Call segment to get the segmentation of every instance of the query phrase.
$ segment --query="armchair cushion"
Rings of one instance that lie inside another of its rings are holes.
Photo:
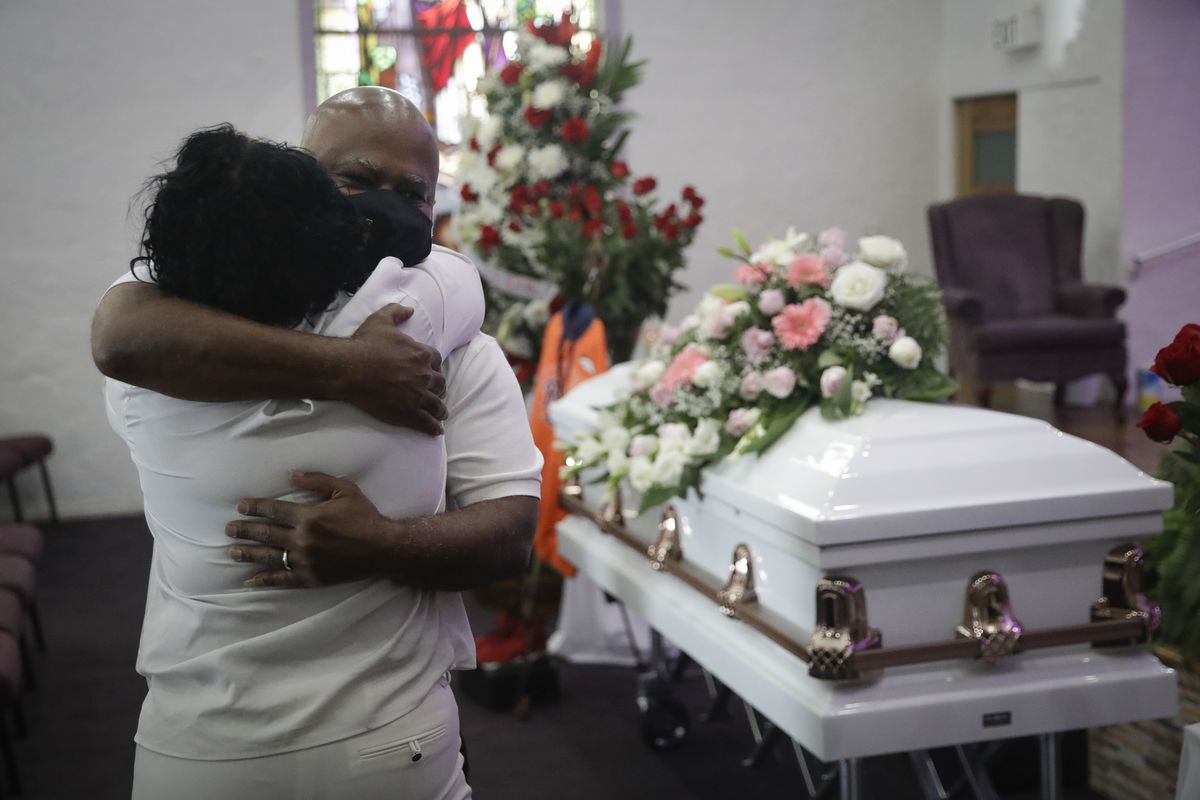
[[[1062,285],[1057,288],[1055,296],[1055,305],[1058,312],[1072,316],[1094,318],[1111,318],[1126,299],[1125,289],[1112,285],[1071,283]]]
[[[970,323],[975,323],[981,321],[983,314],[983,300],[978,294],[970,290],[951,287],[942,288],[942,296],[943,304],[949,317],[963,320]]]
[[[1052,351],[1097,349],[1111,347],[1124,347],[1125,325],[1120,320],[1083,318],[1060,315],[1041,316],[992,321],[981,324],[975,331],[975,347],[981,353],[993,353],[1023,351],[1034,353],[1039,350]]]

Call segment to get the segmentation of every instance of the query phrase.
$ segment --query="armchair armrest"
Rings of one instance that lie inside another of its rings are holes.
[[[948,317],[961,320],[970,323],[977,323],[981,321],[983,316],[983,305],[981,296],[972,291],[958,288],[948,287],[942,289],[942,298]]]
[[[1102,284],[1091,284],[1073,283],[1060,286],[1056,289],[1055,303],[1057,310],[1072,316],[1095,318],[1110,318],[1114,316],[1116,309],[1122,305],[1126,298],[1125,290],[1117,286]]]

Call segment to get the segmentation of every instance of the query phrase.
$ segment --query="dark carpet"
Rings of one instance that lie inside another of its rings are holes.
[[[145,686],[134,670],[151,546],[143,521],[125,518],[66,523],[48,532],[39,593],[50,649],[37,660],[38,690],[25,696],[31,731],[16,747],[28,800],[111,799],[130,797],[133,738]],[[731,706],[732,718],[717,722],[698,721],[708,697],[700,681],[683,681],[675,694],[692,712],[693,730],[681,749],[666,753],[652,751],[640,740],[632,669],[561,666],[562,699],[556,704],[535,707],[529,720],[519,721],[511,712],[490,712],[460,694],[461,713],[471,761],[471,781],[477,797],[528,800],[608,800],[612,798],[798,798],[806,796],[797,762],[786,742],[776,750],[774,762],[748,769],[738,765],[754,744],[739,703]],[[900,756],[868,760],[865,797],[895,800],[919,797],[908,761]],[[1016,748],[1007,760],[1028,765],[1033,751]],[[1075,800],[1100,796],[1076,788],[1065,795]],[[999,770],[1009,775],[1023,770],[1001,765]],[[1033,793],[1008,793],[1004,797],[1034,797]],[[951,766],[945,773],[952,783],[956,775]]]

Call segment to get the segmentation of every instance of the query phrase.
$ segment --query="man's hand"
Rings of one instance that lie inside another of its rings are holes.
[[[241,520],[229,522],[225,533],[232,538],[251,540],[260,544],[234,544],[228,552],[234,561],[261,564],[267,567],[246,582],[247,587],[303,587],[325,585],[370,576],[382,549],[386,548],[385,519],[355,484],[321,473],[292,472],[293,485],[322,497],[324,501],[309,505],[266,499],[247,499],[239,502],[238,511],[248,516],[263,517],[264,521]],[[282,560],[287,552],[287,568]]]
[[[341,393],[344,399],[381,421],[414,429],[432,435],[439,435],[443,432],[441,421],[446,418],[445,395],[446,383],[441,371],[441,357],[437,350],[415,340],[399,331],[396,326],[413,315],[412,309],[395,304],[389,304],[366,319],[351,338],[358,355],[349,366],[348,374]]]

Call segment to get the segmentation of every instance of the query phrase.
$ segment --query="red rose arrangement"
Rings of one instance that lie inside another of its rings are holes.
[[[1150,439],[1168,444],[1178,435],[1182,435],[1195,449],[1200,443],[1200,324],[1187,324],[1182,327],[1172,342],[1159,351],[1151,370],[1169,383],[1182,389],[1183,399],[1169,404],[1155,403],[1145,412],[1138,425]]]
[[[644,63],[630,61],[630,40],[608,53],[599,38],[588,42],[566,15],[555,22],[529,23],[518,38],[518,58],[479,82],[489,116],[469,127],[458,171],[462,204],[456,219],[458,238],[478,255],[488,290],[490,328],[510,354],[536,360],[552,303],[590,302],[606,325],[612,355],[619,361],[629,357],[642,319],[664,313],[686,250],[702,220],[703,197],[689,185],[675,203],[658,199],[656,178],[635,174],[621,155],[630,115],[617,108],[622,95],[638,83]]]

